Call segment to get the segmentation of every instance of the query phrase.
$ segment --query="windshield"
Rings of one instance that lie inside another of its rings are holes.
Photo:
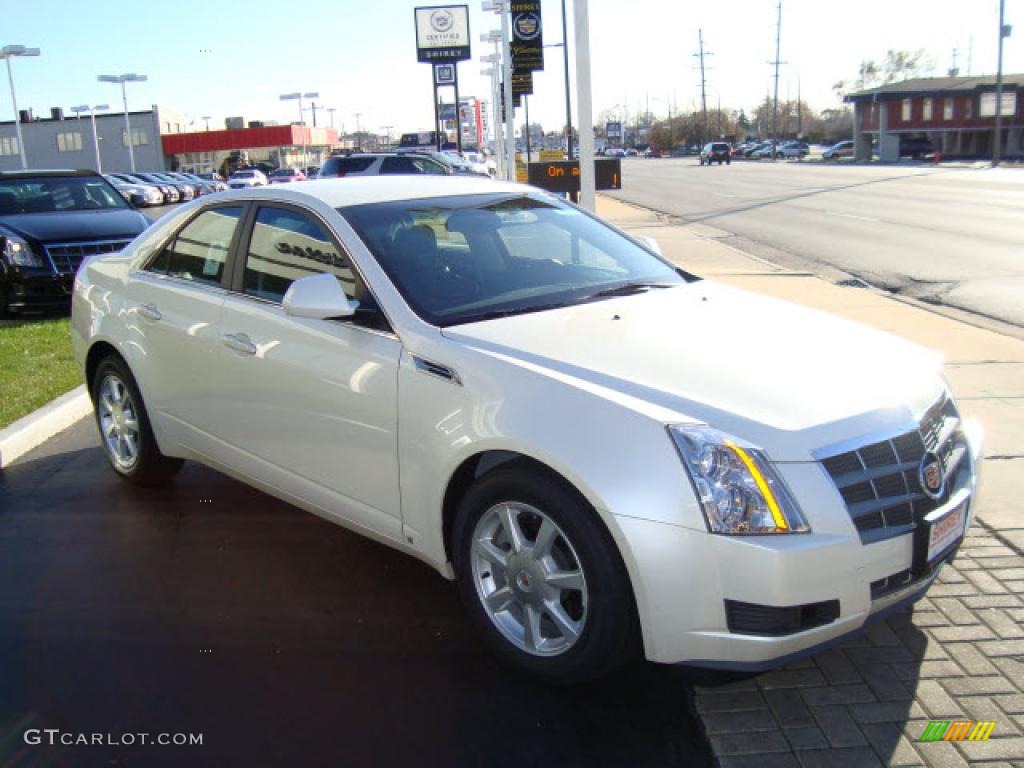
[[[565,306],[603,298],[594,294],[633,287],[641,291],[651,284],[672,286],[686,282],[673,266],[594,218],[555,198],[543,194],[511,195],[506,193],[398,201],[348,207],[338,209],[364,241],[413,310],[428,323],[444,326]]]
[[[97,177],[37,177],[0,180],[0,215],[27,213],[40,213],[61,211],[127,208],[127,202],[104,180]]]
[[[238,171],[232,176],[235,178],[248,178],[254,176],[254,171],[248,170],[243,171]]]

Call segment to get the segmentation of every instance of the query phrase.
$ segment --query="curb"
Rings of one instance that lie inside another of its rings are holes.
[[[92,403],[83,384],[16,421],[0,431],[0,469],[8,466],[23,455],[65,429],[92,411]]]

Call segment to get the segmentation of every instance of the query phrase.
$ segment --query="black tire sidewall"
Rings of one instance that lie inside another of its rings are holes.
[[[458,511],[453,532],[454,562],[459,593],[469,617],[492,652],[507,663],[553,684],[570,684],[591,680],[606,674],[631,659],[636,649],[637,626],[628,576],[615,543],[592,507],[565,483],[542,472],[510,466],[493,470],[475,483],[463,498]],[[535,656],[518,649],[501,634],[481,605],[474,581],[471,557],[471,541],[474,528],[482,514],[496,504],[506,501],[520,501],[541,510],[561,528],[572,543],[584,572],[588,595],[587,617],[583,633],[571,649],[555,657]]]

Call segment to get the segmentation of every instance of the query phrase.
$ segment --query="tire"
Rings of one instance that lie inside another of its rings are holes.
[[[581,683],[602,677],[634,658],[640,647],[638,625],[629,580],[617,548],[595,512],[565,481],[514,462],[489,472],[470,487],[459,506],[453,532],[454,563],[458,589],[467,614],[490,650],[503,661],[546,682],[561,685]],[[515,547],[508,533],[511,519],[521,543]],[[538,540],[545,553],[535,558]],[[562,577],[556,586],[551,575],[559,573]],[[488,596],[493,607],[484,607]]]
[[[120,477],[131,484],[147,486],[163,484],[182,468],[183,460],[166,456],[159,451],[142,397],[134,378],[124,361],[111,354],[99,363],[90,386],[96,420],[102,446],[113,469]]]

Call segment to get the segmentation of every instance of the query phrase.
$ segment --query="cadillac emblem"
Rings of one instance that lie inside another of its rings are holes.
[[[430,23],[434,30],[440,33],[446,33],[450,31],[454,24],[454,18],[452,13],[444,9],[440,9],[431,14],[430,19]]]
[[[514,22],[516,34],[519,39],[526,41],[535,39],[539,34],[541,30],[541,25],[540,18],[537,14],[531,13],[524,13],[516,18]]]
[[[932,499],[938,499],[944,494],[945,486],[944,468],[941,459],[933,452],[929,451],[922,457],[918,472],[919,483],[924,493]]]

